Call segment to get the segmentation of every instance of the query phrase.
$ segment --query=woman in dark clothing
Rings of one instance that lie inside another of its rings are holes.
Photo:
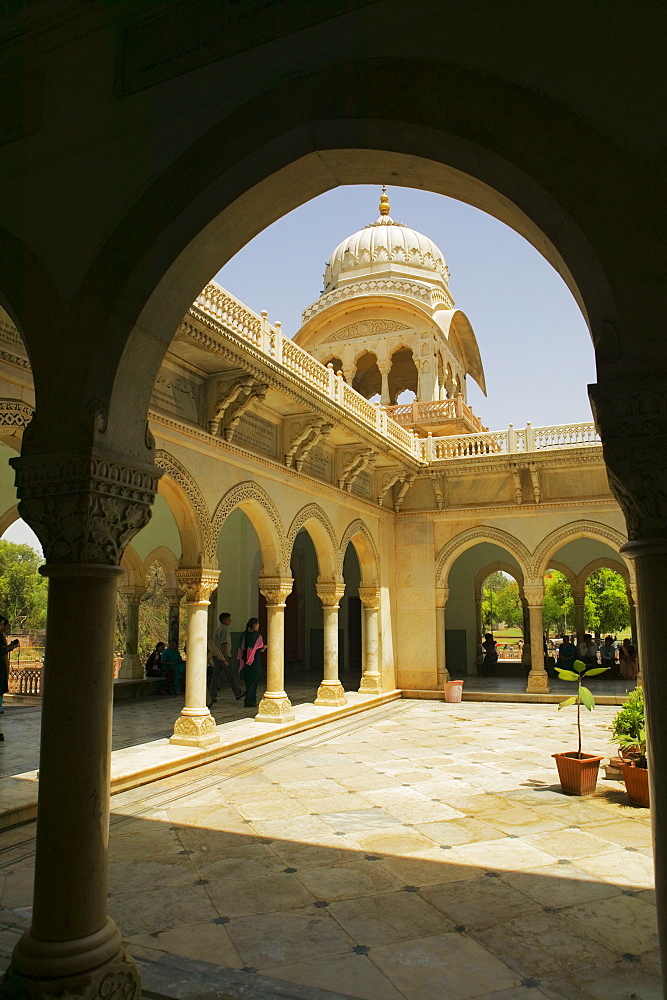
[[[497,644],[492,633],[486,633],[482,645],[484,652],[484,657],[482,665],[482,672],[484,676],[489,676],[493,674],[494,668],[498,661]]]
[[[2,708],[2,704],[4,695],[8,690],[9,669],[8,658],[8,653],[19,646],[19,640],[14,640],[10,643],[6,637],[5,632],[9,625],[9,621],[5,618],[0,616],[0,711]],[[0,741],[4,741],[4,736],[0,731]]]
[[[247,623],[246,628],[240,640],[237,656],[239,663],[239,672],[245,682],[246,690],[244,702],[244,707],[256,707],[257,687],[261,671],[261,653],[267,648],[259,631],[259,622],[257,618],[250,618]]]

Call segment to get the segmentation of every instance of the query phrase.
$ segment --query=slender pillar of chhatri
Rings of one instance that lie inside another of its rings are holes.
[[[549,693],[550,689],[548,676],[546,672],[544,661],[543,628],[543,608],[544,588],[541,582],[524,585],[524,594],[529,611],[530,633],[530,645],[531,665],[526,690],[530,693]]]
[[[206,675],[208,655],[208,619],[209,597],[218,584],[219,571],[197,567],[177,570],[178,582],[185,595],[188,618],[187,629],[187,641],[185,703],[180,715],[176,721],[170,743],[183,746],[210,747],[220,742],[215,722],[206,704]]]
[[[284,689],[284,620],[285,602],[292,590],[293,584],[292,578],[277,578],[260,577],[259,588],[267,602],[267,688],[258,708],[256,722],[281,723],[292,721],[294,717],[291,703]]]
[[[323,679],[318,689],[315,704],[334,707],[347,704],[345,693],[339,679],[339,634],[338,623],[339,603],[345,592],[345,583],[317,583],[317,593],[322,603],[324,622],[324,650]]]

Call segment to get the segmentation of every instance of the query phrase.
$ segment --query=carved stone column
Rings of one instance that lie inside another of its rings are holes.
[[[523,641],[521,659],[522,666],[530,667],[531,663],[531,631],[529,609],[524,595],[522,599],[522,609],[523,629],[522,627]]]
[[[321,600],[324,618],[324,650],[323,679],[318,689],[315,704],[327,706],[341,706],[347,704],[344,690],[340,682],[338,669],[339,655],[339,638],[338,621],[339,603],[345,592],[345,583],[318,583],[316,587],[318,596]]]
[[[573,591],[572,592],[574,607],[574,613],[575,629],[578,643],[583,643],[585,632],[585,591]]]
[[[651,811],[656,882],[656,900],[662,964],[667,969],[667,728],[664,723],[667,712],[667,683],[665,677],[663,648],[665,575],[667,568],[667,376],[647,374],[633,378],[628,373],[622,381],[588,386],[596,422],[601,437],[610,486],[625,515],[629,540],[621,551],[633,560],[636,585],[637,645],[646,705]]]
[[[391,403],[389,388],[388,377],[391,367],[391,360],[382,361],[378,360],[377,364],[381,377],[381,404],[388,407]]]
[[[379,668],[379,625],[380,589],[373,587],[360,587],[358,592],[363,606],[363,653],[362,676],[359,691],[363,693],[377,693],[382,691],[381,675]]]
[[[530,629],[530,647],[531,667],[528,677],[526,692],[531,693],[550,693],[549,682],[544,663],[543,634],[543,606],[544,590],[543,585],[538,583],[533,585],[524,585],[524,593],[528,609]]]
[[[43,547],[46,563],[41,572],[49,578],[48,610],[45,654],[32,926],[17,943],[3,986],[4,994],[26,998],[122,996],[126,1000],[139,997],[140,981],[135,964],[122,950],[120,933],[106,912],[111,724],[116,587],[122,572],[119,564],[125,545],[148,521],[160,473],[152,467],[130,467],[96,450],[14,459],[20,516],[33,528]]]
[[[291,704],[284,688],[284,620],[285,602],[292,590],[293,582],[292,578],[259,578],[259,589],[266,599],[267,621],[267,685],[265,693],[260,702],[255,720],[259,722],[282,723],[295,719]]]
[[[127,598],[127,620],[125,642],[125,654],[122,661],[118,677],[125,678],[137,679],[143,677],[143,665],[138,654],[139,632],[139,615],[141,599],[147,588],[141,587],[124,587],[119,590]]]
[[[165,588],[163,592],[168,602],[168,642],[175,641],[180,647],[180,606],[182,598],[184,595],[182,590],[178,589],[167,589]]]
[[[436,652],[437,674],[437,686],[439,690],[443,690],[446,682],[450,680],[450,675],[446,663],[446,605],[449,595],[449,589],[444,587],[436,587]]]
[[[176,721],[170,743],[184,746],[209,747],[220,742],[215,722],[206,704],[206,672],[208,656],[208,619],[209,597],[218,584],[219,571],[197,567],[178,569],[176,576],[185,596],[188,617],[185,689],[185,703],[180,715]]]

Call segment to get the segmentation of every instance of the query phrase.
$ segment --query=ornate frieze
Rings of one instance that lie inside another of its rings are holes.
[[[30,405],[22,400],[14,399],[4,399],[0,401],[0,426],[7,427],[24,428],[28,425],[32,418],[34,410]]]
[[[597,428],[600,433],[610,486],[626,517],[630,541],[666,540],[667,536],[667,376],[657,375],[588,386]]]
[[[408,325],[392,320],[384,319],[360,320],[341,328],[327,337],[322,343],[332,343],[376,336],[409,329]]]
[[[129,466],[109,458],[98,452],[92,451],[83,454],[67,454],[52,456],[26,456],[9,459],[15,471],[19,514],[36,533],[42,545],[47,563],[84,563],[118,565],[126,546],[137,532],[147,524],[161,473],[157,468]]]

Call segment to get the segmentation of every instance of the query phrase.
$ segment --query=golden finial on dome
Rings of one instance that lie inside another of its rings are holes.
[[[381,216],[388,216],[390,211],[390,207],[388,198],[386,190],[386,185],[382,185],[382,193],[380,199],[379,210]]]

